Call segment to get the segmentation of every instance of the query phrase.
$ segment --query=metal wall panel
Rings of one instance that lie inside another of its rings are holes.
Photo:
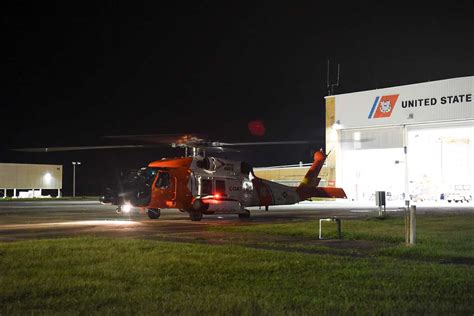
[[[403,148],[403,127],[385,127],[383,128],[357,129],[345,130],[341,130],[341,146],[343,150],[353,150],[372,149],[395,148]]]
[[[20,164],[0,163],[0,189],[62,189],[62,179],[63,169],[61,165],[49,165],[27,164]]]
[[[342,129],[369,127],[418,124],[429,122],[437,122],[459,120],[474,120],[474,76],[422,83],[339,95],[335,95],[336,121]]]

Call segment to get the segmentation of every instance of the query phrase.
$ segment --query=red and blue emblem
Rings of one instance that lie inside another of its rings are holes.
[[[390,117],[396,104],[399,94],[395,94],[397,95],[386,95],[381,97],[377,96],[369,113],[368,119],[375,118],[379,118]]]

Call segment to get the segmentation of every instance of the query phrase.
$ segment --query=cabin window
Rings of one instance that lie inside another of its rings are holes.
[[[170,186],[170,176],[168,172],[160,172],[157,180],[155,184],[155,187],[160,188],[166,188]]]
[[[215,183],[215,194],[220,194],[221,196],[225,196],[226,194],[226,190],[225,181],[223,180],[216,180]]]
[[[212,181],[209,179],[202,179],[201,182],[201,196],[212,195]]]

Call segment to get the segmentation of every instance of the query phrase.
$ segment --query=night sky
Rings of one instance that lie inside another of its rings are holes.
[[[80,152],[53,154],[30,154],[11,152],[10,148],[38,146],[65,146],[107,144],[102,135],[201,133],[219,141],[324,140],[324,97],[327,93],[326,83],[327,61],[341,65],[340,84],[335,93],[345,93],[457,77],[474,75],[474,6],[472,1],[447,1],[437,7],[434,3],[424,6],[386,4],[381,1],[366,4],[338,2],[331,5],[316,1],[251,3],[220,1],[150,1],[143,5],[135,1],[85,3],[65,1],[55,3],[48,1],[5,1],[0,5],[2,18],[1,73],[3,80],[0,97],[0,162],[30,162],[64,164],[64,193],[70,192],[71,161],[80,160],[83,164],[78,171],[78,193],[95,194],[119,170],[145,165],[149,161],[181,153],[166,148],[149,150],[115,150],[107,152]],[[258,166],[310,162],[310,151],[325,144],[317,143],[312,145],[259,147],[248,149],[238,157]],[[265,136],[252,136],[248,129],[248,121],[261,120],[265,125]],[[331,81],[335,82],[335,72],[331,73]]]

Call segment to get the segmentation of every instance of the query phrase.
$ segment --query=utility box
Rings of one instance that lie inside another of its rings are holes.
[[[380,207],[381,206],[386,206],[386,192],[384,191],[376,191],[375,195],[376,201],[376,205]]]
[[[384,191],[376,191],[375,195],[376,199],[376,204],[379,208],[379,217],[385,217],[386,213],[386,192]]]

